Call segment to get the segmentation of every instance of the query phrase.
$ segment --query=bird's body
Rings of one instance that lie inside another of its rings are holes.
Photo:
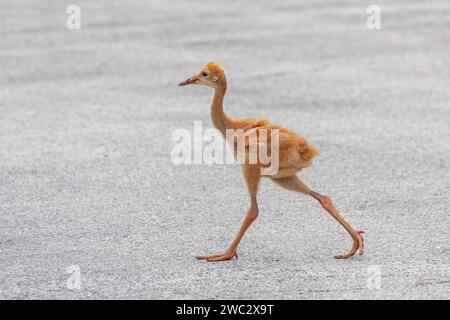
[[[308,143],[308,141],[295,133],[276,124],[272,123],[266,119],[245,119],[241,120],[237,120],[229,129],[235,130],[239,129],[243,130],[244,134],[247,136],[254,134],[257,139],[257,142],[260,143],[260,135],[266,136],[269,141],[271,136],[270,133],[275,130],[278,134],[279,141],[278,146],[279,167],[277,172],[269,175],[262,174],[263,176],[267,176],[274,179],[293,175],[302,169],[311,165],[314,157],[318,152],[315,147]],[[256,164],[261,167],[265,167],[270,166],[270,163],[264,165]],[[270,144],[268,144],[269,153],[270,151]],[[250,152],[247,148],[247,154]],[[245,147],[249,147],[247,143]],[[233,149],[237,149],[235,145]]]
[[[323,208],[329,212],[347,231],[353,239],[353,246],[351,251],[345,255],[338,256],[335,258],[347,258],[353,256],[359,248],[361,256],[363,252],[363,240],[361,235],[362,231],[357,231],[350,226],[335,209],[330,198],[313,191],[297,174],[301,170],[311,165],[314,157],[319,151],[306,140],[293,132],[265,119],[247,119],[235,120],[227,116],[223,109],[223,101],[227,88],[227,82],[224,70],[221,66],[215,63],[209,63],[196,74],[180,83],[180,86],[192,84],[200,84],[209,86],[214,88],[214,95],[211,103],[210,114],[212,123],[222,134],[225,139],[229,130],[242,132],[244,137],[245,159],[241,165],[243,175],[251,201],[250,208],[242,225],[235,239],[228,250],[220,254],[208,256],[199,256],[198,259],[204,259],[210,261],[219,261],[228,260],[237,257],[237,248],[245,232],[258,215],[259,211],[256,198],[260,179],[266,176],[283,188],[312,196],[319,201]],[[272,164],[260,161],[258,157],[256,162],[251,162],[248,157],[253,147],[261,148],[263,144],[270,153],[277,152],[277,170],[266,175],[264,169]],[[271,132],[277,133],[277,150],[271,150]],[[238,151],[238,141],[233,139],[230,143],[236,157]]]

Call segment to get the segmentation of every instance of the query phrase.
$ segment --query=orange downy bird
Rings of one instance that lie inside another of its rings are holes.
[[[279,164],[277,173],[266,176],[278,185],[289,190],[309,195],[318,201],[324,209],[342,225],[352,238],[353,246],[347,254],[334,256],[338,259],[346,259],[355,255],[357,251],[363,256],[364,246],[362,235],[363,231],[356,230],[348,223],[344,219],[334,206],[330,198],[312,190],[297,173],[302,169],[311,165],[313,157],[317,154],[317,150],[303,138],[290,131],[268,121],[264,119],[259,120],[251,119],[234,120],[227,116],[223,109],[223,101],[227,88],[227,81],[225,71],[221,65],[210,62],[195,74],[182,82],[178,86],[195,85],[205,85],[213,88],[214,92],[210,109],[212,123],[221,133],[225,139],[227,129],[237,130],[241,129],[246,133],[253,131],[258,132],[262,129],[270,130],[277,129],[279,134]],[[262,173],[260,163],[252,164],[245,162],[241,166],[244,179],[250,199],[250,207],[236,237],[227,250],[218,254],[195,257],[198,259],[210,261],[223,261],[238,258],[237,249],[239,244],[246,231],[255,220],[259,213],[257,198],[258,186],[261,178],[265,177]],[[259,139],[256,143],[262,143]]]

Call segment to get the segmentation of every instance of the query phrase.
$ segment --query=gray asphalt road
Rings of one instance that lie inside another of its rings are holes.
[[[0,298],[21,298],[141,298],[164,299],[173,298],[376,299],[450,298],[449,254],[450,132],[450,38],[450,6],[448,0],[414,1],[261,1],[250,6],[237,1],[60,1],[3,0],[0,5]],[[241,243],[239,260],[213,264],[196,261],[194,255],[220,252],[229,244],[246,212],[248,201],[238,167],[230,165],[173,165],[170,155],[172,131],[181,128],[191,129],[197,119],[209,126],[208,107],[211,93],[209,88],[179,88],[175,85],[211,59],[224,64],[230,81],[225,107],[232,117],[266,117],[302,134],[321,149],[320,157],[302,174],[314,188],[329,195],[352,224],[366,231],[366,255],[345,261],[334,260],[332,256],[350,250],[351,244],[343,229],[312,200],[278,188],[267,180],[262,183],[259,196],[260,216]],[[66,29],[67,5],[78,4],[81,9],[81,30]],[[381,7],[381,30],[366,29],[367,8],[371,3]]]

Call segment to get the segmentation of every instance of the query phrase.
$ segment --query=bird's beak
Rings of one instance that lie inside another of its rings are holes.
[[[194,84],[198,83],[199,79],[198,75],[195,75],[179,83],[179,86],[185,86],[190,84]]]

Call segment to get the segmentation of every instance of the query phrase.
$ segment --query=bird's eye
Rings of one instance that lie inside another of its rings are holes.
[[[204,71],[203,73],[202,71],[202,76],[204,77],[208,76],[208,73]]]

